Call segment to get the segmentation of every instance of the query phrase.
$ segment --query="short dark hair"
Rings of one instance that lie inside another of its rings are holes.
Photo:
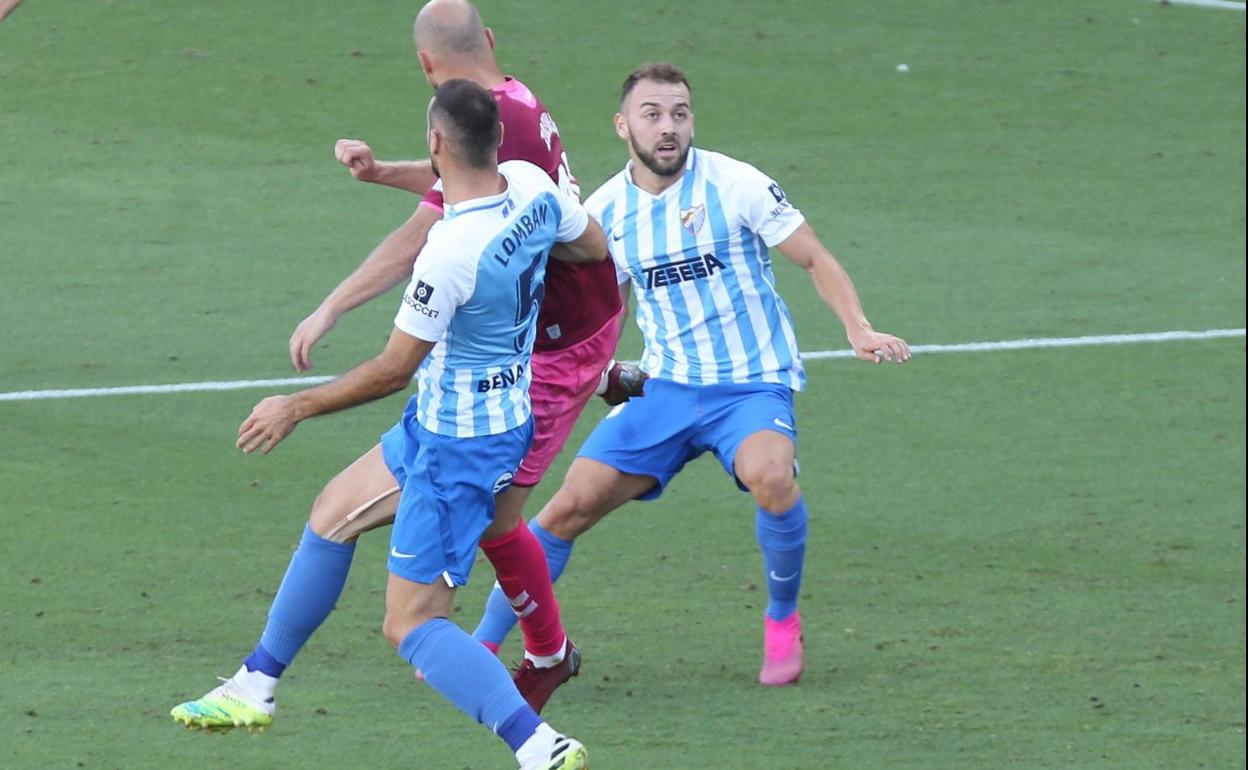
[[[620,100],[622,104],[639,81],[648,80],[673,84],[683,84],[692,95],[692,90],[686,75],[678,68],[667,62],[656,62],[641,65],[631,73],[625,80],[622,87]]]
[[[431,125],[436,124],[453,147],[453,151],[474,168],[486,168],[494,161],[500,138],[500,122],[498,105],[491,93],[474,82],[464,79],[452,79],[441,84],[435,91],[433,101],[429,109],[429,118]]]

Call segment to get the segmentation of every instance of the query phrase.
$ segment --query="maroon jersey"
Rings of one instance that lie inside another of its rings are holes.
[[[545,281],[545,296],[539,312],[535,351],[556,350],[572,346],[586,339],[608,322],[620,311],[621,301],[614,264],[610,259],[596,263],[576,264],[553,259],[548,262]],[[498,161],[523,160],[541,167],[560,188],[579,198],[579,193],[562,146],[556,125],[538,98],[519,80],[508,77],[503,85],[490,89],[498,103],[504,131],[498,155]],[[422,203],[442,211],[443,199],[441,189],[432,189],[423,198]]]

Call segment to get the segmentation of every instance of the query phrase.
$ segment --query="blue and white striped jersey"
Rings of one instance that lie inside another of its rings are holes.
[[[637,302],[637,321],[646,343],[641,367],[652,376],[698,386],[734,382],[773,382],[801,390],[806,380],[790,315],[776,289],[768,248],[786,239],[805,221],[801,213],[790,204],[780,186],[753,166],[718,153],[691,148],[683,177],[657,197],[634,185],[629,166],[605,183],[586,201],[586,209],[605,228],[621,284],[629,279]]]
[[[498,195],[470,200],[445,208],[444,218],[434,225],[413,270],[413,276],[394,322],[397,329],[425,341],[439,342],[417,371],[416,411],[418,423],[431,432],[463,438],[498,434],[523,425],[530,418],[529,367],[548,254],[555,241],[568,242],[580,236],[588,225],[588,216],[581,204],[559,190],[543,169],[522,160],[499,164],[499,171],[507,180],[509,189]]]

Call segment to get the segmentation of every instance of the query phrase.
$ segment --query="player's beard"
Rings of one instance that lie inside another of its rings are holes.
[[[653,153],[646,152],[638,143],[635,137],[630,134],[630,143],[638,159],[652,172],[661,177],[672,177],[680,173],[684,168],[691,145],[687,144],[682,148],[677,156],[670,161],[665,163],[659,161]],[[679,149],[680,145],[679,140],[673,140]]]

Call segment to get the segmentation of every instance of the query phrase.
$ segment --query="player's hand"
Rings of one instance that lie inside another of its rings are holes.
[[[600,396],[608,405],[615,406],[626,402],[632,398],[644,397],[644,384],[649,376],[636,365],[613,361],[610,366],[604,371],[605,388]]]
[[[256,405],[249,416],[239,427],[239,437],[235,445],[246,454],[258,449],[265,455],[294,430],[298,423],[293,397],[286,395],[267,397]]]
[[[309,370],[314,366],[310,354],[311,348],[333,328],[336,323],[337,317],[319,308],[297,325],[289,341],[289,353],[292,364],[295,370],[301,372]]]
[[[368,144],[361,140],[345,138],[337,141],[335,145],[335,155],[338,161],[346,167],[357,180],[369,182],[375,182],[379,175],[381,167],[377,162]]]
[[[848,335],[849,341],[856,357],[861,360],[877,364],[886,361],[898,363],[903,363],[912,357],[907,343],[902,339],[893,335],[869,330],[859,330]]]

